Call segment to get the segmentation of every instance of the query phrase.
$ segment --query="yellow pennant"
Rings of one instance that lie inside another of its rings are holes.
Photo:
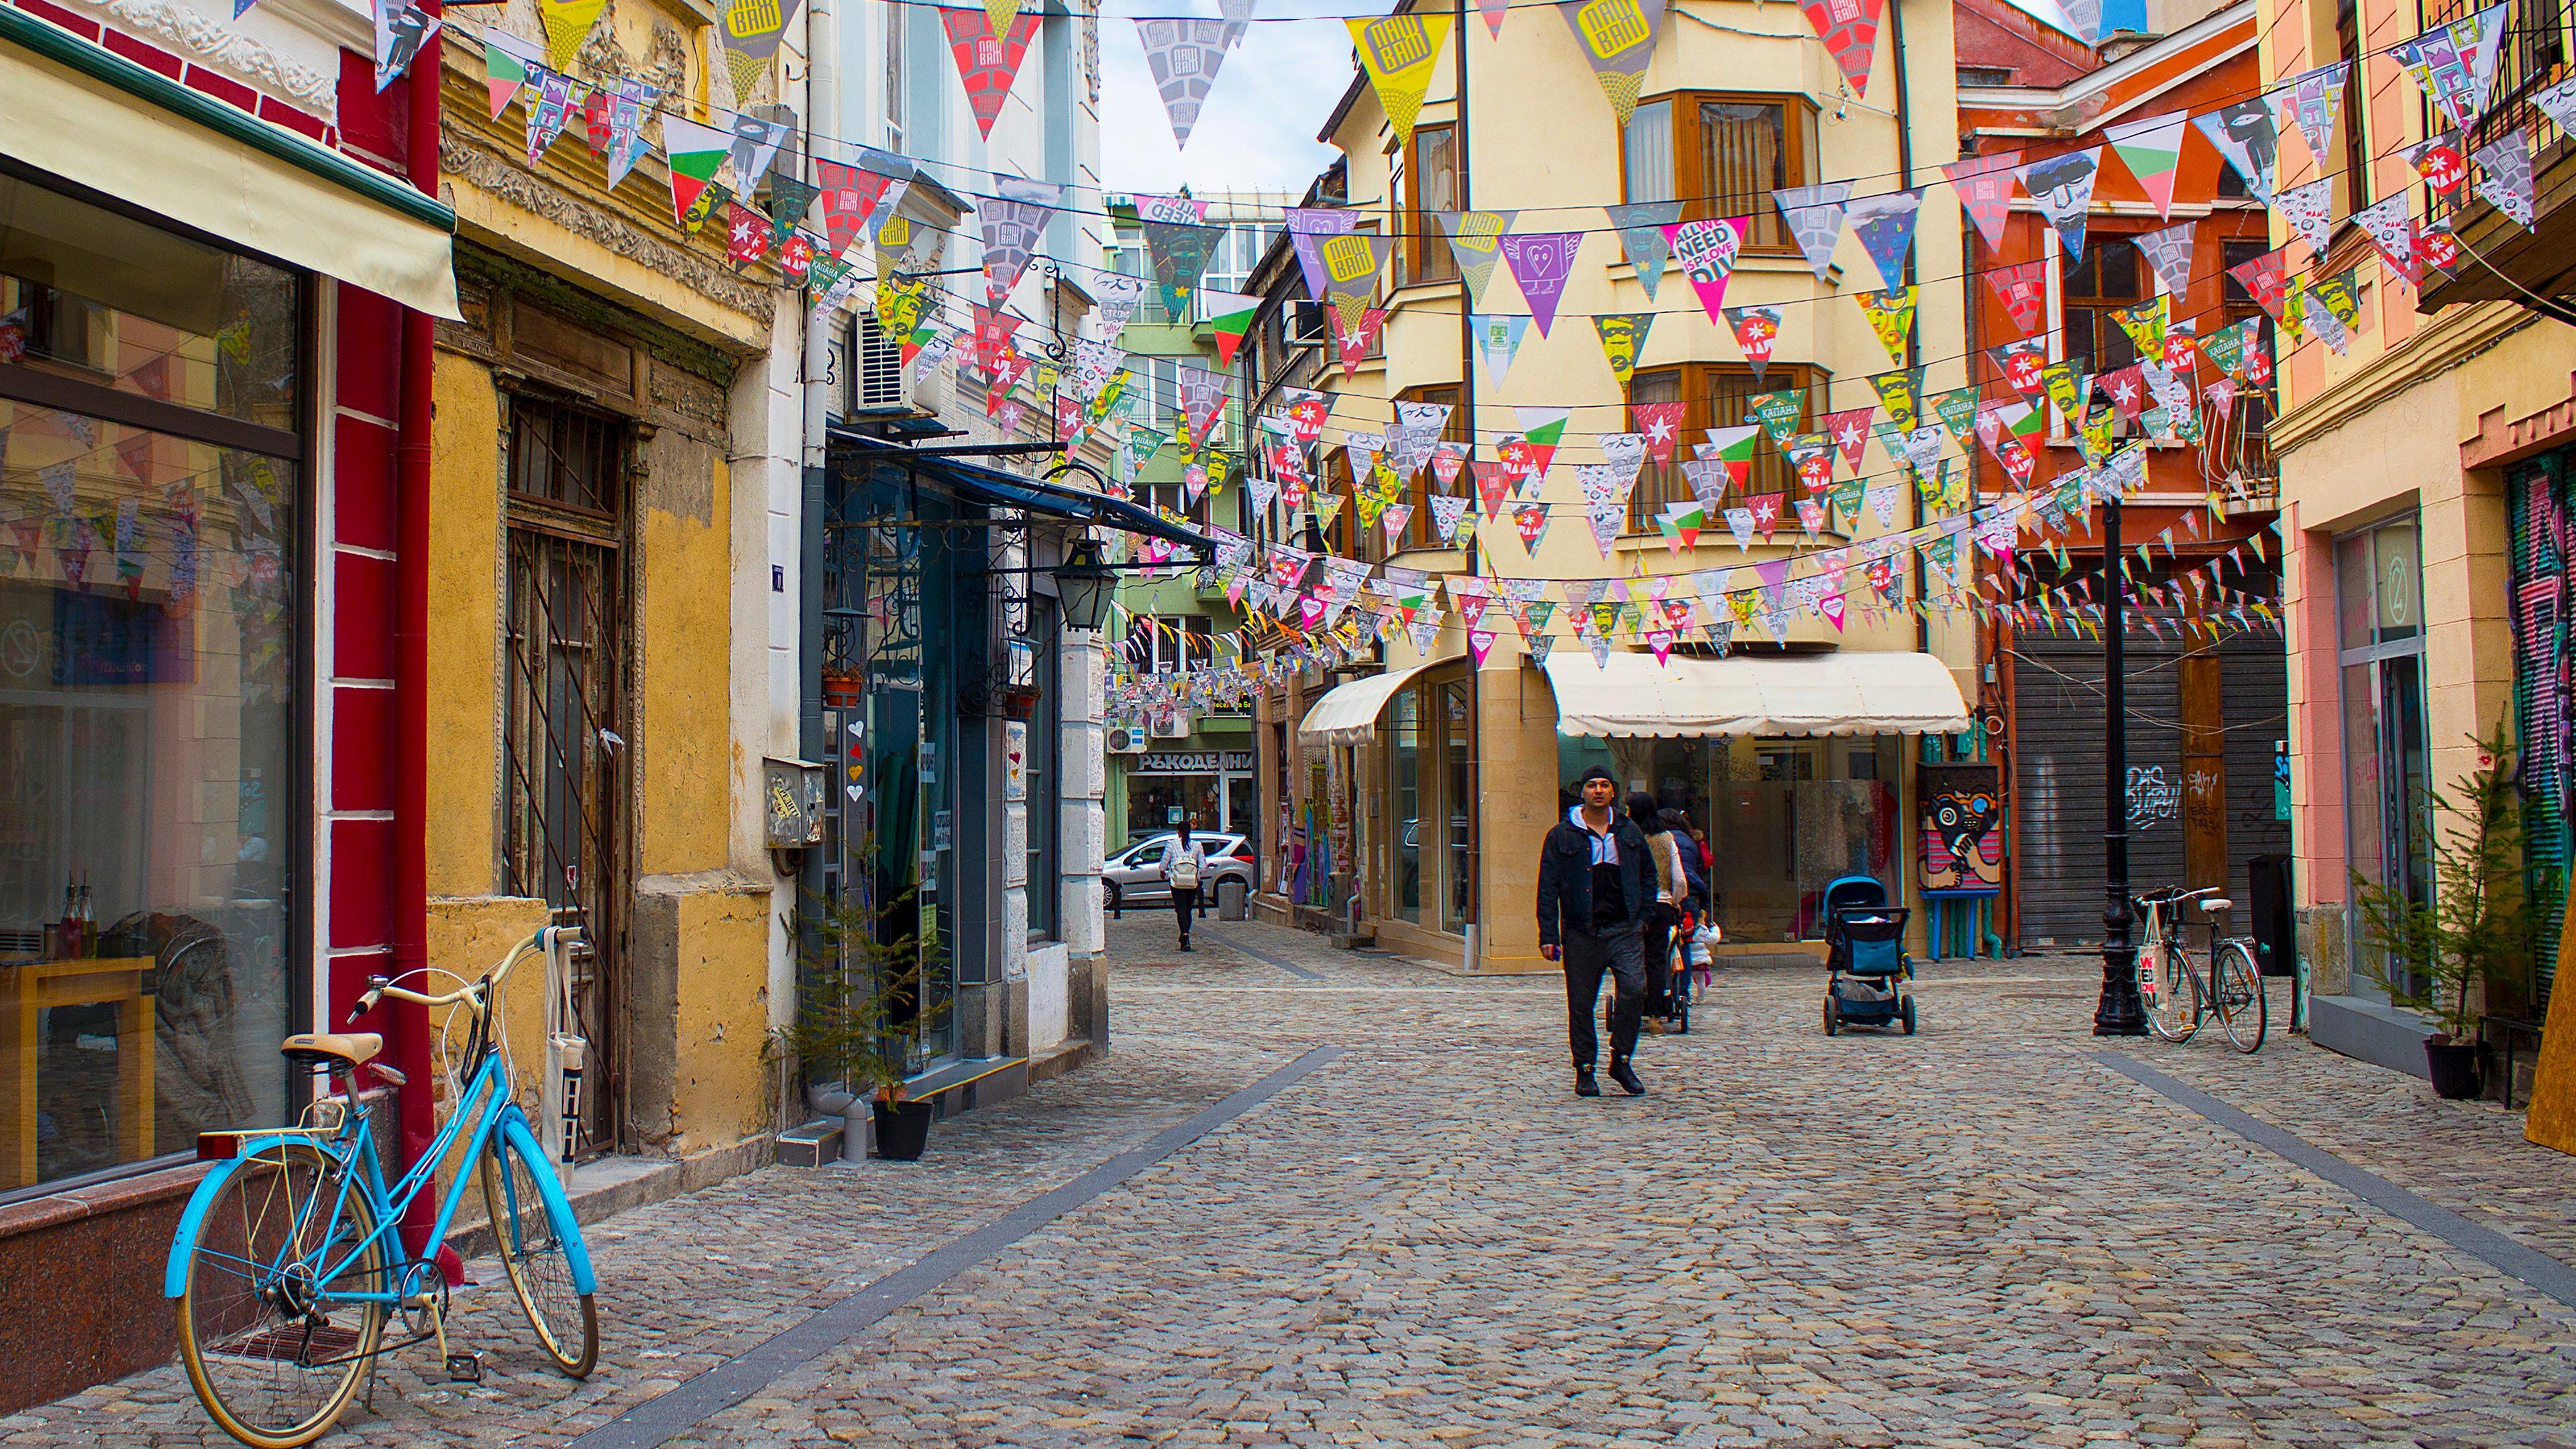
[[[1407,144],[1422,105],[1436,59],[1447,38],[1452,17],[1448,15],[1397,14],[1377,19],[1346,18],[1346,27],[1399,143]]]
[[[557,71],[570,72],[578,50],[604,9],[605,0],[539,0],[540,15],[547,37],[550,62]]]
[[[1020,0],[984,0],[992,36],[997,40],[1006,39],[1022,8]]]
[[[1895,362],[1902,366],[1905,361],[1906,347],[1912,333],[1916,310],[1918,289],[1911,285],[1882,293],[1862,293],[1858,300],[1875,334]]]

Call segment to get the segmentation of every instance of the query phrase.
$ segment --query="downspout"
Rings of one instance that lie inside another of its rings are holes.
[[[1902,16],[1904,0],[1891,0],[1888,10],[1896,88],[1896,120],[1902,188],[1910,192],[1915,186],[1915,173],[1911,135],[1910,87]],[[1928,577],[1920,549],[1913,551],[1914,591],[1917,608],[1917,652],[1929,653],[1928,615],[1924,611],[1925,583]],[[1910,490],[1910,525],[1918,533],[1924,524],[1922,494],[1919,487]],[[1904,366],[1910,369],[1919,362],[1919,327],[1909,333]],[[1916,281],[1915,253],[1909,246],[1905,261],[1908,284]],[[1969,371],[1973,377],[1973,359]]]
[[[838,316],[820,317],[799,295],[796,308],[802,320],[802,437],[796,582],[798,705],[796,728],[799,755],[808,760],[829,761],[834,753],[824,723],[822,686],[824,553],[831,381],[830,348]],[[809,0],[806,11],[808,137],[806,143],[808,178],[819,192],[823,185],[821,149],[839,135],[836,26],[830,0]],[[772,1007],[779,1025],[791,1020],[803,990],[806,963],[825,960],[823,920],[834,904],[824,898],[826,850],[800,850],[793,907],[779,913],[792,923],[786,977],[789,999]],[[792,1077],[778,1082],[782,1120],[797,1120],[800,1084]],[[849,801],[839,802],[846,840]]]
[[[395,722],[394,759],[393,974],[397,977],[426,968],[427,877],[428,645],[433,340],[432,318],[422,310],[406,308],[401,316],[396,484],[397,504],[394,690]],[[423,1005],[387,1001],[383,1007],[392,1013],[392,1062],[410,1084],[398,1093],[402,1160],[416,1163],[428,1150],[435,1134],[428,1010]],[[405,177],[420,193],[435,198],[439,185],[439,143],[445,44],[443,31],[406,77],[409,103]],[[413,1196],[404,1217],[404,1238],[414,1254],[423,1251],[436,1209],[430,1193]],[[439,1258],[451,1284],[462,1282],[461,1264],[442,1248]],[[433,18],[443,11],[442,0],[424,0]]]

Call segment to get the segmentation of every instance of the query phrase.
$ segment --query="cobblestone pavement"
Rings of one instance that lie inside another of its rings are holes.
[[[1326,1044],[1344,1054],[1264,1103],[1041,1228],[669,1442],[696,1446],[1257,1444],[1630,1445],[2576,1445],[2576,1312],[2105,1067],[2088,1032],[2098,966],[2079,957],[1925,965],[1919,1037],[1818,1031],[1821,972],[1771,966],[1723,970],[1686,1035],[1645,1041],[1646,1099],[1571,1097],[1557,979],[1466,979],[1261,925],[1209,923],[1191,956],[1171,954],[1168,919],[1148,914],[1113,926],[1115,1052],[1012,1103],[939,1125],[924,1163],[770,1170],[600,1224],[602,1368],[577,1387],[547,1371],[503,1294],[465,1293],[460,1331],[492,1355],[489,1382],[469,1390],[422,1381],[415,1348],[333,1443],[393,1445],[562,1444]],[[2563,1262],[2576,1263],[2576,1160],[2524,1144],[2518,1114],[2433,1100],[2423,1083],[2335,1057],[2284,1034],[2247,1059],[2212,1030],[2198,1043],[2115,1042],[2117,1050]],[[0,1444],[224,1444],[167,1369],[0,1421]]]

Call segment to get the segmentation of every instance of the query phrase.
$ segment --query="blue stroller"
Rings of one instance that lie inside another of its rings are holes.
[[[1828,949],[1829,984],[1821,1012],[1825,1034],[1835,1036],[1844,1025],[1901,1026],[1906,1035],[1915,1034],[1917,1021],[1914,999],[1899,986],[1913,977],[1912,963],[1901,947],[1910,911],[1887,903],[1887,891],[1877,879],[1866,876],[1845,876],[1828,884],[1821,903]]]

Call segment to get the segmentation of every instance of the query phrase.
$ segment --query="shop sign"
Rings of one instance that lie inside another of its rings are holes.
[[[1254,767],[1254,754],[1249,751],[1165,751],[1144,753],[1137,758],[1134,771],[1152,773],[1214,773],[1220,771],[1248,771]]]

